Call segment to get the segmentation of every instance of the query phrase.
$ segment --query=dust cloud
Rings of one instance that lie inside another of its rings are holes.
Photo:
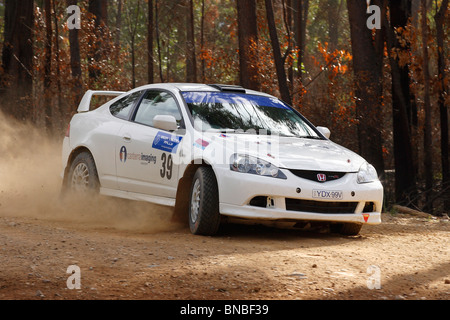
[[[173,209],[144,202],[130,201],[97,195],[92,197],[81,199],[72,195],[60,196],[62,180],[62,137],[55,137],[49,138],[34,126],[15,121],[4,116],[0,113],[0,217],[23,217],[62,222],[81,224],[87,228],[113,228],[119,230],[143,233],[152,233],[176,230],[182,226],[171,221]]]

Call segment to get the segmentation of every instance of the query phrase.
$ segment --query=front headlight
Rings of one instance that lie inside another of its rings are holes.
[[[365,162],[361,167],[358,172],[357,175],[357,181],[359,184],[372,182],[378,180],[378,177],[376,169],[371,165],[369,163]]]
[[[244,173],[254,174],[258,175],[282,179],[287,179],[283,172],[277,167],[268,162],[263,160],[256,157],[245,155],[237,154],[231,155],[230,164],[230,170],[237,172]]]

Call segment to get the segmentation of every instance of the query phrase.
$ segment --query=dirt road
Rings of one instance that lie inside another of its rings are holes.
[[[64,220],[17,217],[0,217],[0,299],[178,299],[243,299],[291,300],[290,299],[450,299],[450,262],[448,248],[450,225],[448,220],[420,219],[408,216],[396,216],[384,215],[382,226],[364,228],[359,237],[349,237],[301,231],[227,224],[218,237],[201,237],[191,235],[186,227],[171,225],[168,220],[164,231],[160,220],[158,230],[132,230],[126,225],[120,226],[104,221],[104,225],[87,216]],[[79,266],[81,289],[68,290],[67,280],[71,274],[66,273],[70,265]],[[132,213],[117,213],[132,219]]]

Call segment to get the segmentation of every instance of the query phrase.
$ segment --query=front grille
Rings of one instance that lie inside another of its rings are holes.
[[[330,181],[338,180],[339,179],[345,176],[347,174],[344,172],[337,172],[323,171],[301,170],[294,170],[292,169],[289,171],[298,177],[317,182],[324,183]]]
[[[358,202],[328,202],[307,200],[286,198],[286,210],[291,211],[299,211],[316,213],[331,214],[352,214],[355,212]]]

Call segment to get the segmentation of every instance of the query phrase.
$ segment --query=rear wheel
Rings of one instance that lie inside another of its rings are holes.
[[[97,171],[94,160],[91,154],[87,152],[83,152],[77,155],[71,165],[67,181],[67,186],[69,190],[78,194],[88,194],[97,193],[99,190],[99,183]]]
[[[210,236],[217,233],[220,223],[219,202],[217,181],[212,169],[208,167],[200,167],[194,176],[191,189],[189,208],[189,223],[190,229],[193,234]]]

